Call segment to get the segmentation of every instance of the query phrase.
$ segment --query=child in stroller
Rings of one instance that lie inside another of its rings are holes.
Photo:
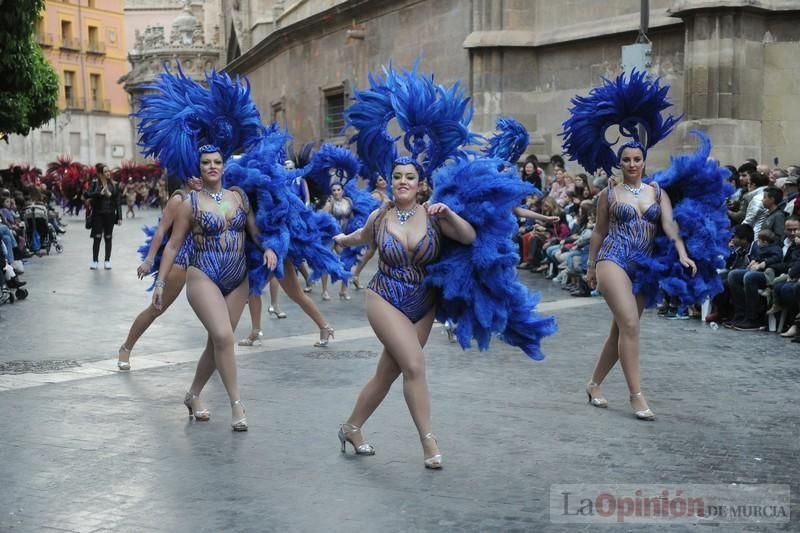
[[[26,236],[30,249],[35,253],[43,250],[49,255],[51,246],[55,246],[56,252],[60,253],[64,250],[58,240],[58,232],[49,219],[49,215],[47,207],[41,204],[32,203],[25,207],[23,211],[23,219],[25,223],[26,231]]]

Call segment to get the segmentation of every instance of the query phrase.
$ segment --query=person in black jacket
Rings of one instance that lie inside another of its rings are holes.
[[[746,269],[740,269],[732,270],[728,275],[728,281],[735,309],[734,319],[724,325],[740,331],[758,331],[762,325],[761,297],[759,292],[767,287],[768,279],[765,271],[780,263],[782,259],[782,247],[774,233],[768,230],[763,230],[758,233],[757,246],[753,246],[750,253],[751,260]]]
[[[774,304],[767,314],[779,313],[786,310],[790,319],[794,318],[794,324],[781,336],[788,337],[797,337],[799,328],[797,327],[798,319],[797,315],[800,308],[800,218],[792,216],[785,223],[786,238],[784,244],[783,261],[773,267],[775,271],[780,277],[776,281],[773,289],[774,297]]]
[[[91,201],[92,211],[92,220],[90,236],[93,240],[93,258],[89,268],[95,271],[98,267],[98,260],[101,237],[105,243],[105,254],[104,267],[107,271],[112,268],[110,260],[112,245],[112,232],[115,224],[121,224],[122,219],[121,198],[119,186],[111,180],[111,173],[109,167],[99,162],[95,167],[97,172],[97,179],[93,181],[89,189],[84,196]]]

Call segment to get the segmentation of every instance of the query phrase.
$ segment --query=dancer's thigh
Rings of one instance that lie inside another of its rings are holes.
[[[171,270],[167,278],[162,297],[162,308],[158,315],[163,314],[179,296],[184,287],[186,280],[186,269],[175,266]]]
[[[424,365],[424,356],[421,348],[427,340],[433,321],[433,310],[415,325],[403,314],[393,306],[371,290],[366,295],[367,309],[367,318],[381,343],[404,372],[411,370],[421,370],[421,365]]]
[[[188,267],[187,272],[186,293],[190,305],[208,332],[215,344],[219,342],[233,342],[233,331],[227,303],[220,290],[217,286],[205,273],[194,267]]]
[[[225,297],[225,301],[230,319],[231,328],[235,331],[244,309],[245,305],[247,304],[249,293],[249,283],[246,277],[245,280],[235,289]]]
[[[596,265],[598,284],[598,289],[606,301],[614,316],[615,322],[621,330],[638,328],[640,312],[640,305],[643,309],[643,299],[635,297],[632,291],[632,283],[626,272],[612,261],[601,261]]]

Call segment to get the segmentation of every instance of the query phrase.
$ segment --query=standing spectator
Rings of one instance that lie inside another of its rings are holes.
[[[788,177],[784,178],[782,191],[783,193],[783,200],[779,207],[784,211],[786,218],[797,214],[796,202],[798,198],[798,176],[789,175]]]
[[[89,268],[95,271],[98,267],[98,261],[101,237],[105,243],[105,253],[104,268],[108,270],[112,269],[110,260],[112,245],[112,237],[114,225],[122,223],[121,197],[118,185],[112,181],[110,168],[99,162],[96,166],[97,179],[93,181],[89,189],[85,194],[85,198],[91,202],[92,208],[92,222],[90,235],[93,240],[93,258]]]
[[[562,209],[568,202],[568,193],[574,191],[574,185],[571,184],[571,179],[562,168],[556,168],[555,173],[555,181],[553,182],[548,196],[553,198]]]
[[[135,214],[134,207],[136,202],[137,196],[137,192],[134,184],[131,180],[126,184],[124,193],[127,209],[125,215],[127,219],[129,214],[132,218],[135,218]]]
[[[751,225],[756,233],[759,232],[762,224],[767,215],[767,211],[763,205],[763,194],[769,183],[768,177],[762,173],[757,173],[750,175],[750,183],[751,191],[745,198],[749,198],[743,223]]]

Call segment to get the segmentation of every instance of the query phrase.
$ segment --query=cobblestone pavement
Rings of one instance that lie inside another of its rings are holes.
[[[192,423],[181,403],[205,337],[183,296],[144,336],[133,352],[131,373],[115,372],[115,353],[136,313],[147,304],[146,283],[135,280],[136,246],[141,239],[137,219],[116,229],[112,271],[88,271],[90,242],[78,219],[71,219],[62,254],[30,261],[26,266],[31,295],[26,301],[0,307],[0,503],[0,531],[136,532],[497,531],[800,531],[798,467],[800,352],[774,334],[715,331],[695,321],[666,321],[648,310],[642,322],[643,388],[658,418],[653,424],[633,419],[622,374],[615,368],[604,386],[610,405],[605,411],[588,406],[583,390],[611,316],[599,298],[571,299],[552,284],[525,272],[522,277],[543,294],[544,307],[557,315],[561,332],[545,342],[546,359],[539,363],[496,341],[489,353],[462,352],[436,327],[426,350],[435,426],[446,468],[436,473],[422,468],[422,452],[398,383],[363,430],[378,452],[373,458],[340,454],[336,432],[364,383],[374,371],[379,346],[364,320],[363,291],[353,291],[353,300],[319,304],[337,329],[336,339],[327,350],[314,349],[314,325],[282,294],[287,320],[264,319],[265,346],[238,351],[241,388],[251,428],[246,434],[231,433],[225,391],[215,376],[203,396],[213,415],[209,423]],[[555,524],[549,510],[551,485],[576,483],[674,484],[790,484],[793,511],[789,523],[720,524],[707,520],[678,525]],[[246,312],[236,336],[246,336],[249,326]],[[142,218],[153,224],[154,211]]]

